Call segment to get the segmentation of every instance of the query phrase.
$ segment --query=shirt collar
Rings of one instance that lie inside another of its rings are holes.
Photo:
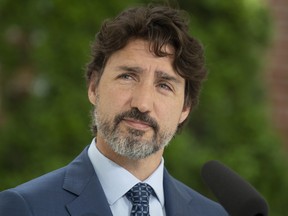
[[[112,205],[119,199],[129,191],[133,186],[141,181],[139,180],[128,171],[122,167],[112,161],[106,157],[97,149],[95,139],[93,139],[88,151],[88,155],[94,168],[96,173],[103,188],[105,194],[107,198],[109,204]],[[157,169],[153,172],[151,176],[147,178],[144,182],[149,184],[154,190],[160,203],[164,208],[164,200],[163,177],[164,163],[164,159],[162,158],[161,162]]]

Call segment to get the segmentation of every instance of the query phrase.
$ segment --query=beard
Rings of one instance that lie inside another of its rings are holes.
[[[140,112],[137,108],[132,108],[131,110],[117,114],[114,118],[110,119],[103,113],[99,112],[99,95],[97,95],[97,98],[93,116],[93,123],[97,128],[97,133],[102,136],[104,140],[110,147],[114,152],[122,156],[130,159],[137,160],[145,158],[155,153],[166,146],[167,146],[170,141],[173,137],[176,132],[176,126],[174,130],[163,129],[161,130],[156,120],[149,116],[149,114]],[[140,130],[128,127],[121,127],[120,123],[126,118],[137,120],[149,125],[153,132],[149,139],[147,131]]]

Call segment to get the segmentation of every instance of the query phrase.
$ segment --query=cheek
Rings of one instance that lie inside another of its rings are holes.
[[[101,111],[108,114],[108,115],[112,115],[114,116],[119,113],[128,110],[127,105],[128,103],[129,105],[129,94],[128,96],[127,92],[122,92],[118,90],[115,89],[117,88],[109,87],[104,87],[103,91],[99,91],[100,98],[99,99],[99,104]],[[126,110],[125,108],[126,106]]]
[[[183,105],[182,107],[183,102],[179,101],[178,103],[169,103],[162,106],[161,109],[160,119],[161,119],[159,123],[162,124],[162,127],[170,128],[172,129],[177,128],[177,127],[179,123],[182,112]]]

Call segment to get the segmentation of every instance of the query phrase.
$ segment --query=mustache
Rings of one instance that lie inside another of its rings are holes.
[[[146,113],[144,113],[140,112],[137,108],[132,108],[131,110],[118,114],[115,118],[115,126],[116,126],[125,118],[130,118],[136,120],[141,121],[147,124],[152,127],[156,134],[159,130],[159,125],[155,119],[150,116]]]

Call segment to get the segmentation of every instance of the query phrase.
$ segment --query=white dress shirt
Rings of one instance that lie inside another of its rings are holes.
[[[127,199],[125,195],[133,186],[141,181],[125,169],[112,161],[106,157],[98,150],[96,146],[95,140],[94,138],[88,150],[88,155],[90,159],[101,184],[109,204],[110,208],[112,212],[113,216],[129,216],[132,208],[132,203]],[[156,193],[157,197],[151,195],[149,201],[150,216],[165,216],[164,196],[163,183],[163,179],[164,159],[162,158],[161,162],[157,169],[153,172],[154,173],[143,182],[149,184],[153,188],[155,193]]]

